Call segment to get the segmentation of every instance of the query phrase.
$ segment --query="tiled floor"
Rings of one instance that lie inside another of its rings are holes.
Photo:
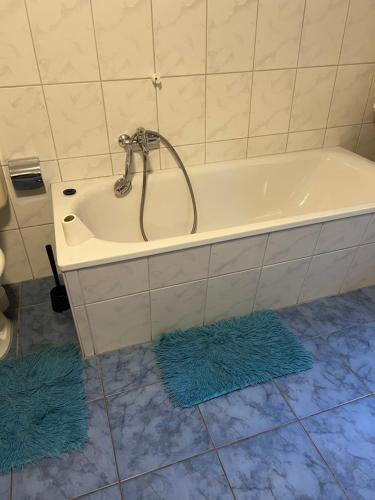
[[[172,407],[163,389],[151,347],[147,344],[103,355],[86,362],[85,374],[87,394],[91,411],[90,440],[81,453],[66,454],[59,460],[48,459],[7,476],[0,476],[0,498],[8,500],[56,500],[81,496],[85,499],[102,500],[149,500],[304,499],[375,499],[375,288],[282,310],[280,315],[307,348],[314,354],[314,368],[306,372],[281,378],[273,382],[248,388],[186,410]],[[50,279],[11,287],[12,315],[19,324],[19,331],[12,348],[13,355],[76,340],[70,313],[56,314],[51,311],[48,300]]]

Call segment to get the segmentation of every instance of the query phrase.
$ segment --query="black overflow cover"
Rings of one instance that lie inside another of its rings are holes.
[[[68,196],[76,194],[76,189],[72,188],[66,188],[68,189],[64,189],[63,192],[64,195]]]

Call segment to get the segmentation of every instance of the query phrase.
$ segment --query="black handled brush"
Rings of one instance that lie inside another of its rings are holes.
[[[51,302],[52,307],[53,311],[58,312],[62,312],[70,308],[69,300],[67,294],[65,286],[60,284],[60,282],[57,270],[53,252],[52,246],[48,244],[45,248],[46,248],[47,253],[55,281],[56,285],[50,292]]]

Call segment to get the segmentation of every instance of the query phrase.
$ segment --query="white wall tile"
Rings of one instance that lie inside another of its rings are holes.
[[[94,356],[94,348],[91,336],[91,333],[85,308],[82,306],[72,308],[72,312],[81,348],[85,357]]]
[[[3,251],[5,256],[5,267],[2,279],[2,283],[11,283],[29,280],[33,278],[30,266],[20,232],[19,230],[11,230],[9,231],[4,231],[0,232],[0,247]]]
[[[298,298],[303,281],[307,271],[310,259],[305,259],[297,260],[269,266],[265,266],[262,270],[255,301],[255,310],[273,309],[277,309],[289,306],[297,303]]]
[[[374,28],[375,20],[375,12],[373,0],[352,0],[350,6],[340,62],[343,64],[353,63],[374,62],[375,58],[375,32]]]
[[[21,233],[32,270],[34,278],[38,278],[48,276],[52,274],[45,248],[47,244],[55,245],[54,232],[54,227],[52,223],[47,225],[41,225],[32,227],[28,227],[21,229]]]
[[[324,139],[325,132],[325,129],[296,132],[288,134],[287,152],[294,151],[298,151],[312,149],[316,149],[322,147]]]
[[[322,128],[326,125],[336,72],[336,67],[318,67],[314,68],[306,68],[298,69],[296,79],[291,118],[290,131],[308,130]]]
[[[58,155],[62,158],[76,156],[94,155],[108,152],[108,144],[104,113],[104,109],[100,85],[99,83],[82,83],[78,84],[50,85],[45,87],[45,93]]]
[[[368,94],[370,88],[374,67],[374,65],[362,64],[364,65],[356,65],[340,66],[338,72],[334,90],[330,114],[328,122],[328,127],[343,125],[349,125],[363,122],[361,121],[365,110]]]
[[[361,125],[353,125],[349,126],[346,126],[330,128],[327,129],[324,141],[324,147],[330,147],[341,146],[352,151],[355,151],[361,127]]]
[[[147,258],[136,259],[123,262],[110,264],[79,270],[79,279],[81,286],[83,295],[86,303],[90,303],[110,299],[121,296],[138,293],[149,289]]]
[[[358,147],[357,152],[361,155],[375,162],[375,123],[370,123],[368,124],[364,124],[362,125],[358,143]]]
[[[362,239],[362,243],[370,243],[374,242],[375,244],[375,215],[371,215],[371,218],[364,235]]]
[[[363,118],[363,122],[374,122],[375,120],[375,111],[374,107],[375,103],[375,70],[374,72],[371,89],[370,90],[367,102],[365,113]]]
[[[341,292],[345,292],[369,286],[375,285],[375,244],[368,244],[370,245],[359,246],[357,250],[350,268],[344,282]]]
[[[350,217],[343,219],[335,220],[324,223],[318,241],[315,251],[315,253],[320,253],[347,248],[357,245],[361,242],[371,217],[371,215],[367,214],[354,217]]]
[[[265,254],[264,261],[265,265],[283,262],[284,261],[296,259],[312,255],[321,230],[321,224],[313,224],[315,225],[306,226],[270,233]]]
[[[79,81],[97,80],[99,76],[90,4],[90,0],[55,0],[47,3],[43,0],[27,0],[27,4],[32,32],[42,79],[44,83],[72,82]]]
[[[126,132],[129,135],[133,135],[138,127],[142,126],[146,129],[157,130],[156,103],[156,97],[155,90],[150,80],[133,80],[129,81],[116,81],[103,83],[103,89],[108,126],[110,148],[112,152],[124,151],[118,144],[118,136]]]
[[[342,250],[334,252],[314,256],[312,260],[301,291],[299,302],[311,301],[323,297],[338,294],[340,290],[348,269],[353,259],[355,248]]]
[[[18,229],[18,224],[12,204],[9,195],[8,199],[4,207],[0,211],[0,231],[8,230],[13,229]],[[0,180],[6,190],[6,183],[4,177],[3,168],[5,171],[6,167],[2,167],[0,170]]]
[[[11,158],[38,156],[41,160],[46,160],[55,158],[55,152],[43,95],[41,87],[37,86],[26,87],[0,88],[0,146],[2,153],[2,160],[4,164]]]
[[[267,235],[261,235],[220,243],[212,244],[209,272],[209,276],[213,276],[245,270],[261,266],[263,260],[267,239]]]
[[[249,136],[260,135],[266,135],[287,132],[288,130],[292,100],[292,96],[295,77],[295,70],[289,68],[288,70],[262,71],[254,73],[251,103],[250,125]]]
[[[253,157],[272,154],[284,153],[286,149],[287,139],[287,134],[276,134],[274,135],[251,137],[248,140],[248,144],[247,157]]]
[[[207,75],[206,138],[209,141],[246,137],[248,130],[251,82],[251,73],[235,73],[215,75]]]
[[[210,253],[210,246],[201,247],[178,251],[149,257],[149,266],[150,288],[159,288],[172,285],[196,280],[206,278],[208,274],[208,268]]]
[[[160,289],[151,291],[151,307],[152,329],[152,337],[157,338],[161,333],[173,331],[179,329],[186,329],[204,324],[203,323],[207,284],[207,279],[190,283]]]
[[[157,70],[163,75],[180,75],[204,73],[205,69],[206,43],[206,0],[153,0],[154,33],[156,64]]]
[[[255,62],[255,69],[270,69],[292,67],[296,67],[304,9],[305,0],[259,0],[257,32],[256,39]]]
[[[257,10],[257,0],[207,0],[208,4],[207,35],[207,73],[248,71],[252,69],[253,65],[253,59]]]
[[[205,80],[204,76],[189,76],[185,77],[165,78],[158,93],[159,124],[161,133],[166,136],[173,145],[182,145],[203,142],[205,138],[204,123],[205,125]]]
[[[304,19],[299,59],[299,66],[318,66],[329,65],[338,63],[349,2],[349,0],[307,0]]]
[[[149,293],[147,292],[114,299],[93,304],[89,304],[86,308],[91,330],[96,353],[105,352],[122,348],[129,345],[147,342],[151,340],[151,333]]]
[[[206,143],[206,163],[246,158],[247,143],[247,139],[233,139],[235,140],[230,140]]]
[[[84,304],[84,300],[82,291],[81,286],[79,280],[78,271],[69,271],[63,273],[63,278],[68,291],[70,302],[75,306]]]
[[[252,312],[253,305],[260,272],[259,268],[252,270],[211,278],[208,281],[206,310],[205,315],[205,323],[210,323],[222,319],[249,314]]]
[[[205,151],[205,146],[202,142],[202,144],[196,144],[181,146],[175,148],[183,163],[186,166],[202,165],[204,163]],[[178,168],[178,166],[174,158],[170,152],[167,148],[161,148],[160,151],[161,169]]]
[[[154,70],[152,36],[151,5],[150,0],[105,0],[93,0],[92,4],[100,65],[102,79],[115,79],[149,77]]]
[[[23,0],[2,0],[0,7],[0,47],[2,47],[0,58],[0,85],[23,85],[39,83],[40,80],[37,68],[33,46],[25,6]]]
[[[112,169],[110,155],[100,155],[98,156],[91,156],[78,158],[58,160],[62,179],[64,181],[80,179],[92,178],[112,175]]]

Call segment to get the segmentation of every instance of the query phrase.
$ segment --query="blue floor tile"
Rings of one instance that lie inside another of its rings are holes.
[[[195,500],[232,500],[233,496],[218,459],[215,453],[210,453],[190,459],[184,461],[155,472],[144,475],[132,480],[127,481],[122,485],[124,496],[127,500],[174,500],[178,499]]]
[[[96,357],[86,358],[83,362],[84,366],[83,374],[86,394],[86,396],[88,401],[97,399],[103,397],[103,393],[101,384],[99,376],[99,372]]]
[[[21,307],[39,304],[45,302],[50,302],[50,290],[55,286],[55,282],[52,276],[44,278],[41,278],[21,283],[21,290],[20,294],[21,302]]]
[[[184,409],[176,408],[172,406],[166,393],[161,385],[155,384],[146,387],[120,394],[108,399],[109,407],[110,422],[120,475],[120,479],[126,479],[134,475],[150,471],[156,468],[173,463],[209,449],[210,443],[206,429],[197,408]]]
[[[10,492],[11,486],[10,488],[11,480],[11,476],[12,475],[9,474],[5,475],[0,475],[0,499],[5,500],[10,500]]]
[[[222,449],[218,452],[237,500],[293,500],[297,499],[310,500],[336,500],[345,498],[336,482],[299,424],[292,424],[286,427],[260,435]]]
[[[367,386],[373,392],[375,392],[375,323],[367,323],[367,324],[355,326],[331,335],[328,339],[330,346],[344,357],[345,361]]]
[[[276,379],[275,382],[285,396],[298,417],[303,417],[354,399],[360,396],[368,394],[368,389],[344,362],[342,358],[330,347],[325,339],[317,337],[303,339],[302,342],[306,349],[312,353],[314,365],[312,369],[300,373],[289,375]]]
[[[268,383],[243,389],[215,399],[211,400],[199,405],[201,412],[208,427],[211,436],[214,442],[217,446],[262,432],[292,420],[295,418],[274,384]]]
[[[303,306],[297,305],[291,307],[285,308],[277,311],[280,317],[283,322],[295,336],[299,337],[304,336],[314,336],[318,335],[317,329],[313,327],[313,322],[308,314],[304,314]]]
[[[28,466],[22,470],[14,472],[12,500],[61,500],[91,492],[106,485],[117,481],[113,451],[106,414],[103,401],[97,401],[89,405],[91,413],[89,431],[89,442],[79,451],[65,454],[57,459],[46,459],[34,465]]]
[[[119,484],[114,486],[111,486],[107,488],[102,489],[88,495],[86,495],[82,497],[80,497],[80,500],[122,500]]]
[[[304,425],[308,432],[337,478],[345,488],[351,498],[357,500],[369,500],[375,498],[375,397],[369,397],[312,417],[304,421]]]
[[[159,371],[153,351],[151,342],[143,344],[124,348],[120,350],[104,354],[99,357],[101,366],[104,386],[106,394],[112,394],[119,391],[133,389],[160,381]]]
[[[55,313],[48,302],[38,305],[21,308],[19,338],[20,353],[23,355],[29,352],[34,352],[39,351],[47,347],[64,345],[71,342],[78,342],[72,317],[71,311],[66,311],[62,313]]]

